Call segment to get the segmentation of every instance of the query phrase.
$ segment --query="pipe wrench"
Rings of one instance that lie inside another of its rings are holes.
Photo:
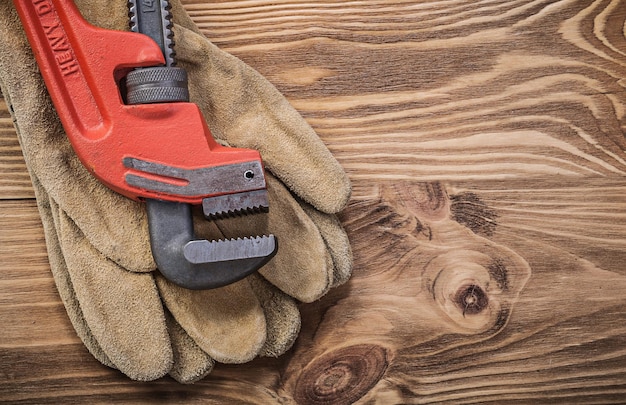
[[[130,31],[114,31],[93,26],[84,19],[72,0],[13,0],[18,12],[50,95],[72,146],[84,166],[105,185],[126,197],[146,203],[152,252],[160,272],[171,281],[188,289],[210,289],[233,283],[256,271],[273,257],[277,250],[277,239],[271,235],[212,241],[198,239],[194,234],[191,205],[201,205],[206,219],[252,214],[267,210],[268,203],[263,164],[257,150],[221,146],[214,140],[197,105],[189,102],[186,71],[175,66],[171,18],[168,0],[129,0]]]

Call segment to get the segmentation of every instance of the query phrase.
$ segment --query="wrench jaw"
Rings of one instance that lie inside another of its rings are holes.
[[[204,216],[209,220],[220,219],[263,212],[268,212],[269,206],[267,191],[264,189],[238,193],[212,197],[203,199],[202,206]]]
[[[167,279],[184,288],[196,290],[218,288],[238,281],[255,272],[269,261],[277,253],[277,241],[273,235],[249,237],[212,241],[197,239],[194,233],[190,204],[149,199],[146,201],[152,252],[159,270]],[[239,215],[249,212],[257,212],[263,208],[245,205],[241,205],[234,211]],[[248,192],[236,194],[235,201],[229,203],[231,207],[237,206],[237,201],[248,201],[245,196]],[[265,189],[252,192],[252,200],[258,200],[259,191],[266,193]],[[212,218],[231,216],[235,214],[220,213]],[[215,197],[223,203],[228,196]]]
[[[239,280],[256,271],[270,260],[278,250],[275,236],[255,236],[233,239],[213,241],[198,239],[194,232],[190,203],[183,201],[185,197],[196,200],[198,195],[210,196],[201,199],[204,216],[210,220],[267,212],[269,205],[263,168],[260,160],[187,170],[134,158],[125,158],[124,163],[132,172],[125,177],[130,185],[162,193],[165,200],[175,196],[174,202],[146,198],[152,253],[160,272],[168,279],[178,285],[190,289],[209,289],[221,287]]]

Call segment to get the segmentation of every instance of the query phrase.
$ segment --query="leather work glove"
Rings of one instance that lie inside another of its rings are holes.
[[[214,46],[198,31],[177,0],[172,5],[178,65],[188,70],[191,100],[200,107],[215,138],[228,145],[259,150],[266,166],[270,213],[208,222],[197,214],[196,235],[207,240],[273,233],[280,243],[277,255],[257,273],[223,288],[201,291],[188,290],[174,285],[159,274],[151,254],[145,205],[121,196],[102,185],[82,166],[70,145],[52,105],[12,1],[0,2],[0,80],[3,94],[11,109],[21,146],[33,183],[44,228],[52,272],[61,298],[77,334],[96,359],[136,380],[153,380],[168,374],[182,383],[195,382],[210,372],[215,362],[242,363],[260,356],[279,356],[291,347],[300,329],[300,316],[296,302],[312,302],[349,278],[352,264],[348,238],[334,214],[342,209],[350,196],[350,184],[343,170],[311,128],[270,83],[244,63]],[[129,26],[126,0],[85,0],[76,2],[84,17],[97,26],[125,31]]]

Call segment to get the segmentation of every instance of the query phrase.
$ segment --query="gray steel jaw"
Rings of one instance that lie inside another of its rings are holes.
[[[190,289],[208,289],[221,287],[235,282],[258,270],[274,256],[277,250],[276,238],[272,235],[267,236],[213,241],[197,240],[194,234],[190,204],[152,200],[146,200],[152,252],[160,272],[169,280],[180,286]]]

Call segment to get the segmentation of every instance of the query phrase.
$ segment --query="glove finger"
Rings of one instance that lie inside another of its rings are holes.
[[[283,354],[291,348],[297,337],[300,330],[301,323],[300,312],[294,299],[281,291],[268,282],[262,277],[254,273],[247,278],[264,311],[267,327],[267,338],[265,343],[259,353],[260,356],[271,357],[277,357]]]
[[[169,311],[166,311],[166,321],[171,340],[173,353],[174,363],[169,373],[170,376],[180,383],[188,384],[193,383],[203,378],[211,372],[215,363],[213,359],[201,349],[175,320]]]
[[[92,244],[113,261],[132,271],[150,271],[156,267],[150,253],[145,212],[138,203],[129,200],[104,187],[82,166],[70,145],[52,105],[16,12],[11,2],[0,2],[0,74],[3,84],[3,93],[12,107],[12,111],[24,157],[31,172],[36,174],[42,186],[73,220]]]
[[[285,293],[303,302],[311,302],[319,298],[328,291],[333,279],[333,264],[325,244],[317,228],[286,188],[269,173],[267,173],[268,193],[270,208],[269,213],[265,215],[244,216],[215,221],[224,235],[228,238],[271,233],[277,237],[279,246],[277,254],[263,267],[258,271],[261,275]]]
[[[115,365],[109,359],[96,340],[93,336],[83,316],[81,308],[73,288],[66,263],[62,253],[55,226],[48,195],[41,186],[35,175],[31,176],[35,192],[38,206],[44,230],[50,266],[54,281],[69,318],[78,336],[92,355],[99,361],[105,365],[115,369]]]
[[[221,288],[210,290],[189,290],[178,286],[170,282],[158,273],[155,278],[163,301],[175,319],[200,348],[212,358],[219,362],[226,363],[243,363],[251,360],[256,356],[266,339],[266,327],[264,314],[260,305],[246,280],[241,281]]]
[[[131,273],[109,260],[93,247],[63,210],[51,203],[53,215],[62,252],[68,268],[71,282],[87,325],[102,349],[117,368],[132,379],[146,381],[157,379],[166,374],[172,366],[172,353],[163,310],[153,278],[150,274]]]
[[[348,237],[338,218],[333,214],[322,213],[306,203],[302,203],[302,208],[317,227],[324,241],[332,259],[333,265],[333,281],[331,287],[335,287],[344,283],[350,278],[352,271],[352,253]]]
[[[179,65],[188,70],[190,97],[202,110],[214,136],[233,146],[256,149],[261,153],[265,166],[301,198],[322,211],[330,213],[338,212],[346,205],[351,192],[349,180],[342,168],[314,131],[276,88],[257,72],[235,57],[218,49],[203,36],[182,26],[175,26],[176,49]],[[189,20],[180,18],[184,22]]]

